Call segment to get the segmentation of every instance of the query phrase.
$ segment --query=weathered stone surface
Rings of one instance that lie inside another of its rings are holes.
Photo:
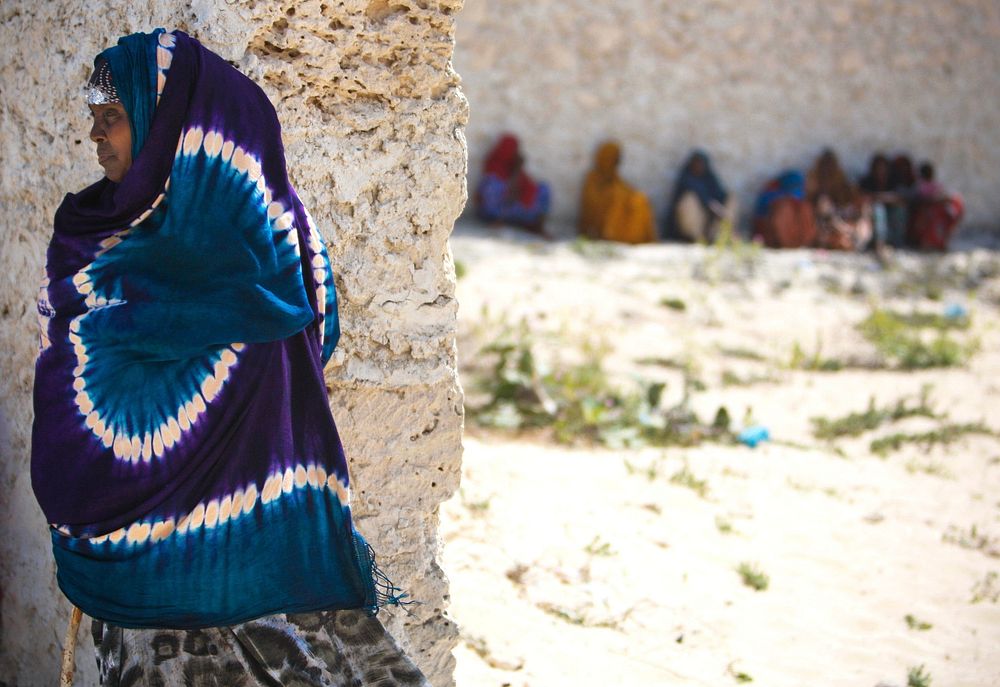
[[[616,0],[612,2],[471,1],[459,18],[455,62],[473,110],[468,132],[472,181],[476,182],[484,155],[498,133],[509,129],[523,136],[531,171],[554,184],[556,216],[575,217],[581,180],[599,140],[614,136],[624,142],[623,174],[648,193],[661,213],[679,165],[694,146],[709,149],[726,184],[738,193],[745,211],[765,179],[786,166],[807,167],[823,145],[835,145],[850,173],[862,174],[871,152],[904,150],[936,162],[941,180],[966,196],[968,225],[1000,231],[1000,112],[996,95],[1000,90],[1000,4],[992,0],[923,3],[906,0],[845,0],[836,3],[754,0]]]
[[[45,523],[32,494],[28,470],[33,364],[36,344],[35,297],[54,210],[66,191],[75,191],[99,178],[81,92],[94,55],[123,34],[161,26],[186,30],[264,86],[282,122],[292,182],[328,240],[340,294],[343,338],[327,371],[333,408],[351,461],[357,524],[379,553],[381,566],[421,604],[384,611],[379,615],[437,686],[451,685],[456,627],[444,617],[448,582],[437,564],[437,505],[458,487],[462,402],[456,374],[454,270],[446,240],[464,202],[466,104],[451,66],[454,19],[462,0],[309,0],[304,2],[154,1],[148,3],[63,1],[42,3],[12,0],[0,5],[0,210],[5,222],[0,237],[0,343],[5,353],[0,360],[0,527],[0,590],[0,681],[21,686],[55,684],[68,606],[55,585]],[[97,684],[88,632],[81,630],[77,685]]]

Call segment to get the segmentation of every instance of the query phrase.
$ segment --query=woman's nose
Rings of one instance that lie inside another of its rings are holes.
[[[90,139],[95,142],[101,142],[107,139],[103,129],[100,125],[98,121],[94,121],[90,130],[89,135]]]

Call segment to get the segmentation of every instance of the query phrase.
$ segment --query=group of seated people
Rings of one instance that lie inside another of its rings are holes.
[[[806,174],[790,168],[768,182],[759,195],[753,213],[752,238],[774,248],[818,247],[836,250],[881,250],[888,246],[944,251],[963,215],[962,198],[949,194],[936,179],[933,165],[925,161],[916,172],[908,156],[900,155],[891,160],[881,153],[872,157],[868,173],[855,185],[843,170],[833,150],[826,149]],[[592,169],[584,177],[577,228],[584,237],[637,244],[666,240],[712,243],[726,225],[735,233],[737,207],[734,195],[726,191],[713,170],[708,154],[698,149],[690,155],[682,167],[673,188],[665,218],[658,231],[649,198],[623,180],[617,171],[622,157],[620,144],[608,140],[597,148]],[[549,187],[527,175],[518,139],[508,133],[499,140],[487,158],[475,198],[476,213],[484,222],[519,226],[543,235],[551,198]]]
[[[916,248],[922,250],[945,250],[964,213],[962,198],[948,193],[936,179],[933,164],[923,162],[916,173],[909,157],[900,154],[891,161],[881,152],[872,157],[867,174],[856,184],[849,179],[832,150],[826,149],[806,175],[796,170],[787,170],[768,182],[758,199],[754,212],[753,235],[772,247],[815,246],[839,250],[881,249],[885,246]]]

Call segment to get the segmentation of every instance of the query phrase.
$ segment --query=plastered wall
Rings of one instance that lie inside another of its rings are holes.
[[[334,0],[295,2],[196,0],[190,4],[155,0],[149,3],[67,0],[48,2],[5,0],[0,6],[0,346],[0,642],[0,682],[19,686],[56,684],[68,606],[56,587],[45,523],[32,495],[29,476],[31,391],[36,343],[35,296],[54,211],[65,192],[79,190],[99,178],[82,91],[94,55],[124,34],[160,27],[183,29],[231,61],[265,88],[281,119],[291,180],[327,239],[337,277],[343,336],[327,373],[332,407],[351,463],[354,509],[358,527],[380,553],[380,565],[420,603],[379,615],[437,687],[451,685],[457,628],[446,617],[447,581],[437,562],[437,506],[458,487],[461,449],[462,397],[456,374],[454,272],[447,239],[465,200],[465,123],[468,109],[451,66],[454,20],[463,0]],[[86,623],[77,656],[77,685],[96,685],[96,671]]]
[[[529,170],[553,184],[556,216],[574,219],[581,180],[599,140],[612,136],[624,142],[623,174],[648,193],[661,213],[678,167],[691,148],[701,145],[711,153],[724,182],[739,195],[746,211],[764,180],[785,166],[807,167],[824,144],[834,146],[851,174],[862,174],[871,152],[905,150],[936,161],[941,180],[966,196],[968,227],[1000,231],[1000,4],[994,0],[834,0],[827,2],[792,0],[642,0],[540,2],[536,0],[471,0],[459,18],[455,59],[473,114],[468,133],[472,184],[478,179],[482,160],[496,134],[507,129],[520,134],[527,150]]]

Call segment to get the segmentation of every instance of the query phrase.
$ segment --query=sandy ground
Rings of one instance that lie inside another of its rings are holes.
[[[975,278],[996,269],[1000,255],[981,250],[935,259],[899,255],[897,269],[883,270],[870,258],[799,251],[732,254],[699,247],[659,246],[579,249],[569,242],[546,244],[506,230],[492,234],[463,225],[452,239],[453,254],[467,272],[460,280],[460,364],[468,371],[493,322],[526,319],[544,355],[560,358],[589,339],[611,345],[605,365],[626,383],[635,376],[667,382],[667,403],[680,398],[681,372],[635,362],[650,356],[686,362],[705,383],[692,405],[708,418],[723,403],[737,421],[749,410],[776,440],[753,449],[743,446],[619,450],[565,446],[467,426],[462,490],[441,508],[445,568],[452,585],[451,615],[463,628],[456,676],[459,687],[595,685],[813,685],[906,685],[908,669],[922,665],[935,686],[1000,686],[1000,578],[1000,518],[1000,439],[975,435],[943,448],[907,447],[882,459],[869,451],[869,440],[884,433],[930,430],[936,421],[914,417],[832,445],[813,438],[810,417],[833,417],[914,396],[929,383],[934,406],[954,420],[1000,426],[1000,277]],[[874,304],[937,312],[954,303],[969,310],[981,349],[964,368],[910,372],[864,369],[818,372],[788,369],[792,346],[864,364],[876,356],[855,328]],[[747,561],[771,578],[766,591],[744,586],[735,568]],[[704,496],[669,479],[684,466],[708,486]],[[681,298],[684,312],[663,307],[661,298]],[[726,371],[754,383],[723,386]],[[933,301],[911,287],[934,282]],[[470,401],[475,398],[473,374],[462,377]],[[736,353],[748,348],[768,358],[749,361]],[[930,629],[909,628],[907,614]]]

